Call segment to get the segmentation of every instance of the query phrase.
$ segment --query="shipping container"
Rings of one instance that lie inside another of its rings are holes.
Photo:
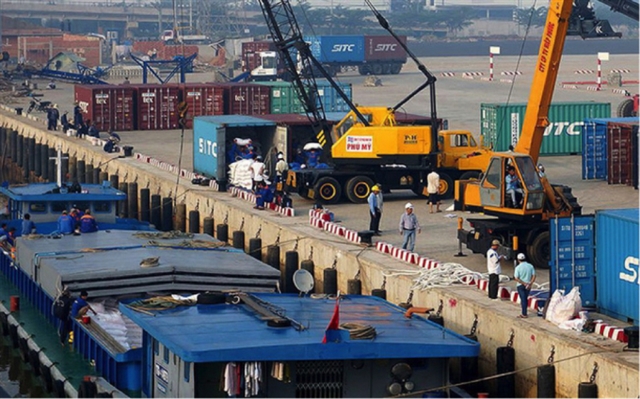
[[[224,115],[220,116],[206,116],[194,118],[193,143],[193,168],[195,172],[216,179],[223,188],[226,184],[227,178],[227,153],[235,138],[262,138],[266,140],[273,141],[276,128],[276,123],[267,120],[245,115]],[[272,143],[263,146],[256,140],[255,145],[257,153],[267,152],[278,143]]]
[[[260,57],[259,53],[267,51],[276,51],[275,44],[273,41],[256,41],[252,42],[242,42],[242,72],[251,71],[260,66]]]
[[[597,304],[599,312],[612,316],[626,322],[631,322],[637,325],[639,320],[639,260],[640,255],[639,242],[639,209],[604,210],[596,212],[596,263],[597,277],[596,281],[597,293]]]
[[[270,113],[270,88],[259,84],[245,83],[224,83],[217,86],[224,88],[225,114],[230,115],[261,115]]]
[[[224,115],[224,89],[218,85],[208,84],[187,83],[181,86],[181,92],[180,101],[185,101],[188,106],[188,116],[186,122],[186,128],[193,128],[193,118],[200,116]]]
[[[548,117],[550,123],[545,131],[540,151],[540,155],[565,155],[582,153],[582,127],[586,118],[609,118],[611,114],[611,108],[610,103],[580,102],[578,103],[553,103],[550,107]],[[493,144],[494,151],[507,151],[510,145],[516,145],[521,132],[526,110],[526,103],[518,104],[508,104],[482,103],[481,108],[481,134],[485,145]]]
[[[634,158],[633,153],[638,150],[633,148],[633,135],[638,136],[638,122],[637,118],[632,118],[635,119],[633,123],[609,122],[607,126],[607,180],[609,184],[620,184],[633,185],[633,180]]]
[[[637,122],[637,118],[631,117],[629,118],[617,118],[585,119],[582,129],[583,148],[582,165],[582,179],[594,179],[607,180],[608,169],[607,164],[608,155],[607,146],[607,127],[608,123],[613,122],[630,123]]]
[[[303,106],[292,83],[281,81],[276,81],[272,82],[261,82],[260,84],[270,87],[270,105],[272,114],[292,114],[301,113],[305,111]],[[350,109],[346,102],[342,98],[335,89],[328,81],[320,79],[316,81],[321,104],[326,112],[348,112]],[[352,88],[351,84],[343,83],[338,83],[341,89],[351,101],[352,99]]]
[[[180,86],[173,84],[167,84],[163,85],[155,84],[149,84],[145,85],[132,85],[136,92],[137,130],[162,130],[175,129],[179,128],[178,122],[179,118],[177,107],[180,95]]]
[[[596,307],[596,287],[594,215],[563,218],[555,218],[550,221],[550,238],[551,246],[550,253],[551,257],[550,264],[550,289],[552,293],[559,289],[564,290],[566,295],[573,287],[579,286],[583,307]]]
[[[310,49],[313,56],[321,63],[361,63],[365,61],[364,50],[364,35],[354,36],[337,35],[335,36],[309,36],[304,38],[310,45]]]
[[[402,47],[393,36],[386,35],[380,36],[371,36],[367,35],[365,38],[365,51],[364,60],[368,62],[375,61],[397,61],[402,63],[406,62],[407,54]],[[407,41],[407,36],[398,36],[405,45]]]
[[[96,127],[101,131],[107,132],[111,130],[122,131],[129,131],[135,129],[135,108],[134,104],[135,92],[133,88],[127,86],[103,85],[75,85],[74,96],[75,100],[81,108],[84,121],[90,120],[96,123]],[[74,115],[69,115],[71,121]]]

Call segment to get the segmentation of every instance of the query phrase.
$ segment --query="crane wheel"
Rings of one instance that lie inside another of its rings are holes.
[[[440,182],[439,193],[442,199],[449,199],[453,197],[454,189],[454,183],[452,178],[448,174],[444,173],[439,173],[440,177]]]
[[[531,244],[527,246],[527,253],[529,261],[537,268],[544,269],[548,269],[551,256],[550,251],[550,235],[549,231],[545,231],[538,234]]]
[[[320,178],[314,187],[315,194],[315,198],[327,204],[333,204],[338,203],[340,199],[342,194],[342,190],[340,185],[338,181],[331,177],[324,177]]]
[[[363,203],[367,202],[368,197],[371,191],[371,188],[374,184],[373,180],[368,177],[364,176],[357,176],[348,180],[345,187],[346,191],[345,192],[347,197],[350,202],[355,203]]]
[[[619,104],[617,108],[617,116],[620,117],[629,117],[636,116],[636,112],[634,112],[634,100],[632,99],[626,99]]]

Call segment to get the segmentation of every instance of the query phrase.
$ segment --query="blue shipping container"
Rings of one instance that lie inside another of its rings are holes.
[[[582,179],[596,179],[607,180],[608,176],[607,159],[607,126],[609,122],[615,122],[630,123],[637,122],[637,118],[629,117],[631,118],[591,118],[585,119],[582,129],[583,152],[582,155]]]
[[[322,63],[335,63],[333,62],[347,63],[351,62],[356,63],[364,62],[365,58],[364,40],[364,36],[311,36],[305,37],[305,41],[309,43],[312,55]]]
[[[639,242],[639,209],[605,210],[596,212],[596,244],[597,288],[597,305],[600,312],[627,322],[632,322],[637,325],[639,321],[639,259],[640,255]]]
[[[575,286],[579,286],[583,307],[594,307],[596,303],[596,284],[594,244],[594,216],[580,216],[578,217],[559,218],[550,220],[551,246],[550,277],[550,283],[551,293],[560,288],[567,293]]]
[[[242,137],[242,130],[258,126],[275,126],[274,122],[250,116],[240,115],[223,115],[219,116],[207,116],[194,118],[193,141],[193,169],[196,173],[215,178],[219,181],[226,181],[227,175],[226,160],[225,156],[227,151],[226,145],[227,137]]]

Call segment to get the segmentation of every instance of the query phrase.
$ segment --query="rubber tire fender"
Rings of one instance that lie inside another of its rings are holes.
[[[225,303],[225,294],[218,292],[206,292],[198,295],[197,300],[197,304],[205,304],[209,305],[214,304],[220,304]]]
[[[28,358],[33,370],[32,371],[35,377],[36,376],[40,376],[40,364],[39,353],[32,349],[29,349]]]
[[[81,381],[78,390],[78,398],[95,398],[97,394],[97,388],[95,382],[89,381],[83,381],[85,380]]]
[[[39,369],[41,378],[43,382],[44,387],[48,393],[53,391],[53,381],[51,371],[49,367],[45,366],[41,363]]]

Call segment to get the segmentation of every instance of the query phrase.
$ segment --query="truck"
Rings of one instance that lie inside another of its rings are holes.
[[[169,44],[173,43],[196,44],[202,44],[207,43],[208,39],[206,35],[196,34],[184,34],[180,33],[178,29],[169,29],[163,31],[161,38],[164,43]]]
[[[418,64],[418,68],[427,80],[394,107],[356,107],[331,76],[337,69],[326,68],[329,58],[322,58],[322,47],[342,48],[342,41],[324,40],[315,41],[303,37],[288,0],[261,0],[260,4],[275,45],[292,80],[293,85],[313,126],[315,143],[322,151],[321,162],[317,167],[308,164],[306,168],[290,168],[283,189],[323,203],[337,203],[344,197],[354,203],[366,202],[374,183],[381,184],[384,190],[410,189],[420,196],[426,194],[426,176],[435,169],[440,175],[439,193],[445,197],[453,196],[453,180],[477,178],[488,162],[491,151],[476,142],[471,132],[460,130],[443,130],[436,111],[435,78],[406,47],[406,39],[395,34],[381,15],[369,4],[381,24],[391,35],[397,45]],[[315,76],[326,78],[351,110],[337,124],[329,125],[322,105],[315,100],[319,94]],[[407,102],[428,86],[430,94],[430,115],[428,125],[404,125],[398,122],[396,112]],[[354,58],[341,54],[332,60],[352,63]],[[363,37],[359,42],[363,50],[366,42]],[[313,55],[320,54],[320,60]]]
[[[531,86],[529,98],[520,137],[512,152],[496,152],[491,156],[488,166],[484,171],[481,179],[470,181],[461,180],[456,183],[454,209],[460,211],[482,212],[490,218],[469,218],[470,229],[464,228],[464,223],[460,223],[457,233],[458,240],[475,253],[486,253],[494,239],[500,241],[506,255],[512,259],[517,252],[526,253],[528,261],[538,268],[548,268],[550,259],[550,242],[549,221],[557,217],[573,217],[581,214],[582,209],[569,186],[550,183],[546,175],[536,166],[546,128],[549,124],[549,111],[566,36],[579,34],[582,38],[620,36],[611,27],[608,21],[597,19],[588,0],[564,0],[551,0]],[[628,5],[616,10],[632,17],[633,13],[623,11],[635,8],[635,19],[638,15],[638,4],[629,0],[621,0]]]
[[[393,37],[370,35],[328,35],[326,36],[307,36],[303,38],[310,47],[313,55],[330,75],[335,77],[337,73],[346,71],[350,68],[356,68],[361,75],[378,75],[399,74],[408,57],[403,49]],[[285,67],[283,60],[273,41],[256,41],[242,43],[242,71],[250,73],[250,80],[259,81],[280,79],[285,80],[291,80],[291,75]],[[407,40],[406,36],[398,36],[405,45]],[[295,58],[295,49],[292,50]],[[301,65],[297,65],[298,70]]]

